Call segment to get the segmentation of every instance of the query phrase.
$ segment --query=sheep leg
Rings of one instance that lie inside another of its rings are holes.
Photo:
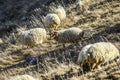
[[[89,65],[91,72],[92,70],[92,64],[90,63],[88,63],[88,67]]]
[[[101,66],[102,63],[97,61],[96,63],[96,67],[100,70],[102,69]]]
[[[83,65],[80,61],[79,63],[80,69],[82,72],[82,74],[84,74],[83,67]]]
[[[120,70],[120,67],[117,61],[117,59],[114,59],[114,60]]]
[[[96,63],[92,63],[94,64],[91,66],[93,70],[96,66]]]
[[[63,48],[64,52],[66,47],[65,44],[63,44]]]
[[[92,69],[96,69],[94,68],[98,66],[97,65],[101,64],[99,62],[99,60],[97,60],[93,63],[92,68]]]

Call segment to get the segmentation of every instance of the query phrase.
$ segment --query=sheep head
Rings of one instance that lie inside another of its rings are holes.
[[[50,39],[53,39],[58,40],[58,32],[57,31],[53,31],[51,32],[50,33]]]

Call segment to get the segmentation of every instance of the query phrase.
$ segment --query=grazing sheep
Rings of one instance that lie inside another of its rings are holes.
[[[33,28],[35,29],[31,29],[26,31],[22,31],[18,33],[17,37],[17,41],[24,45],[28,46],[32,46],[31,47],[38,44],[42,44],[44,40],[45,42],[46,38],[46,30],[42,28]]]
[[[64,20],[66,17],[66,13],[65,9],[61,6],[57,6],[59,7],[54,11],[55,15],[56,13],[60,19],[60,20]]]
[[[98,67],[100,65],[113,60],[120,55],[119,52],[119,51],[112,43],[106,42],[98,42],[100,43],[96,43],[91,46],[87,51],[84,56],[85,58],[86,63],[93,69],[96,67]]]
[[[85,54],[86,56],[87,50],[94,44],[91,44],[84,46],[79,53],[77,63],[81,66],[79,67],[83,67],[84,62],[85,63],[86,58]]]
[[[79,34],[83,31],[80,29],[75,27],[71,27],[73,28],[65,29],[53,32],[52,36],[55,40],[59,42],[65,43],[69,42],[67,43],[72,42],[73,42],[81,38],[80,37],[81,34]]]
[[[73,42],[78,42],[79,38],[80,40],[82,35],[82,30],[78,28],[74,27],[67,29],[65,29],[61,30],[52,32],[51,35],[52,38],[61,43],[68,43]],[[66,46],[63,44],[64,48]]]
[[[29,75],[25,74],[26,75],[19,75],[12,77],[9,79],[7,80],[38,80],[40,79],[36,79]]]
[[[60,19],[57,14],[54,14],[50,13],[52,14],[47,14],[47,15],[44,19],[44,25],[49,28],[53,28],[57,29],[60,25],[60,21],[61,23]]]

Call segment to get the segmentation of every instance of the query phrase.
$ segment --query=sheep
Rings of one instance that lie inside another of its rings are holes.
[[[79,67],[83,67],[84,62],[85,64],[86,57],[86,55],[85,57],[87,50],[94,44],[91,44],[84,46],[79,53],[77,61],[77,65],[78,64],[81,66]]]
[[[50,14],[46,14],[48,15],[44,18],[44,22],[43,20],[45,26],[49,28],[53,28],[57,29],[60,25],[61,22],[60,19],[57,14],[51,13]]]
[[[57,14],[60,19],[60,20],[64,20],[66,17],[66,13],[65,9],[61,6],[58,6],[58,8],[54,10],[54,13]]]
[[[54,39],[60,43],[63,43],[63,45],[64,49],[65,48],[65,44],[64,43],[67,43],[76,42],[77,43],[79,39],[80,41],[82,34],[83,34],[81,29],[74,27],[70,28],[57,31],[54,31],[50,33],[51,38]]]
[[[50,34],[51,38],[52,38],[61,43],[67,43],[74,42],[78,42],[78,40],[81,40],[83,38],[88,38],[92,36],[92,31],[89,29],[85,30],[81,30],[80,28],[75,27],[71,27],[71,28],[59,30],[60,31],[52,31]]]
[[[42,42],[45,41],[47,37],[46,32],[47,31],[43,28],[35,28],[33,29],[32,29],[24,31],[19,32],[16,37],[18,42],[24,45],[32,47],[36,45],[44,43]]]
[[[24,75],[19,75],[11,77],[9,77],[11,78],[7,80],[40,80],[32,77],[32,76],[26,74]]]
[[[85,60],[82,61],[86,61],[86,62],[90,67],[92,69],[96,68],[94,67],[99,67],[100,65],[108,62],[113,60],[119,56],[119,51],[112,43],[108,42],[97,42],[99,43],[95,43],[89,48],[88,49],[86,52],[85,54],[84,52],[84,56]]]

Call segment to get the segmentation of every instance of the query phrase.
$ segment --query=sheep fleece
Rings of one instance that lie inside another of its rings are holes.
[[[46,27],[53,28],[57,28],[60,24],[60,20],[58,16],[59,15],[53,14],[47,14],[47,15],[44,20],[44,24]]]
[[[84,46],[81,50],[78,56],[78,58],[77,63],[80,64],[80,65],[85,63],[85,58],[86,60],[85,56],[87,51],[93,44],[89,44],[89,45]]]
[[[97,63],[99,65],[100,64],[104,64],[106,62],[113,60],[118,56],[119,56],[119,51],[112,43],[106,42],[98,42],[100,43],[96,43],[90,47],[87,51],[87,56],[89,54],[90,55],[88,59],[90,61],[87,63],[96,64],[97,67]],[[95,67],[94,65],[93,68]]]
[[[56,40],[56,41],[64,43],[71,42],[75,42],[75,41],[80,39],[80,34],[82,31],[82,30],[78,28],[73,27],[71,28],[57,31]]]
[[[23,44],[29,46],[33,46],[39,44],[41,44],[46,38],[46,30],[42,28],[34,28],[36,29],[32,29],[25,31],[21,32],[18,36],[18,41]]]

